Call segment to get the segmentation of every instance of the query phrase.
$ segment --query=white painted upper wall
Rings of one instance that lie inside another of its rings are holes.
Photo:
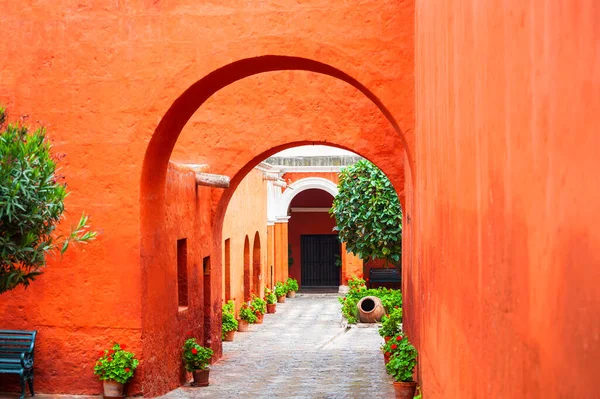
[[[304,146],[300,146],[287,149],[275,154],[271,157],[284,157],[307,156],[358,156],[353,152],[333,147],[321,145],[306,145]]]

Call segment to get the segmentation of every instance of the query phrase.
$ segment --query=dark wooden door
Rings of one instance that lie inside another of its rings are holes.
[[[301,282],[303,287],[316,287],[339,286],[340,282],[340,267],[336,266],[335,261],[340,254],[340,243],[337,235],[301,235]]]

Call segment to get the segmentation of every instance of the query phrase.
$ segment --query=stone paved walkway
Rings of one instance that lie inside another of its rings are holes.
[[[379,347],[382,342],[375,328],[352,328],[347,330],[340,326],[341,314],[336,295],[299,295],[293,299],[288,299],[285,304],[278,304],[277,313],[265,316],[264,324],[251,326],[251,332],[237,333],[234,342],[224,342],[224,357],[211,367],[210,386],[202,388],[181,388],[164,395],[162,399],[205,398],[226,399],[241,398],[254,399],[267,398],[322,399],[380,399],[394,397],[392,381],[385,371],[383,360]]]

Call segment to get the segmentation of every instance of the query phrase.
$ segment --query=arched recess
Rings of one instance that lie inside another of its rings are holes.
[[[261,296],[261,284],[260,286],[262,268],[261,261],[261,247],[260,236],[257,230],[254,237],[253,247],[252,264],[252,288],[256,291],[256,295]]]
[[[338,189],[336,184],[330,180],[319,177],[308,177],[299,180],[290,185],[283,193],[279,201],[275,206],[275,214],[278,216],[287,216],[289,206],[295,196],[306,190],[313,189],[319,189],[325,191],[335,197],[338,193]]]
[[[250,300],[250,294],[252,290],[251,268],[250,257],[250,245],[248,236],[246,234],[244,242],[243,277],[243,285],[244,301]]]

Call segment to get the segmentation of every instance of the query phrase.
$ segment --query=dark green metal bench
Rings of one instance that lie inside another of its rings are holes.
[[[369,281],[371,289],[373,283],[401,283],[401,277],[400,273],[397,268],[393,267],[394,268],[371,268],[369,272]]]
[[[34,363],[34,347],[37,331],[0,330],[0,374],[16,374],[20,377],[21,394],[20,398],[24,399],[26,390],[26,382],[28,382],[29,388],[32,396],[34,396],[34,375],[33,371]]]

